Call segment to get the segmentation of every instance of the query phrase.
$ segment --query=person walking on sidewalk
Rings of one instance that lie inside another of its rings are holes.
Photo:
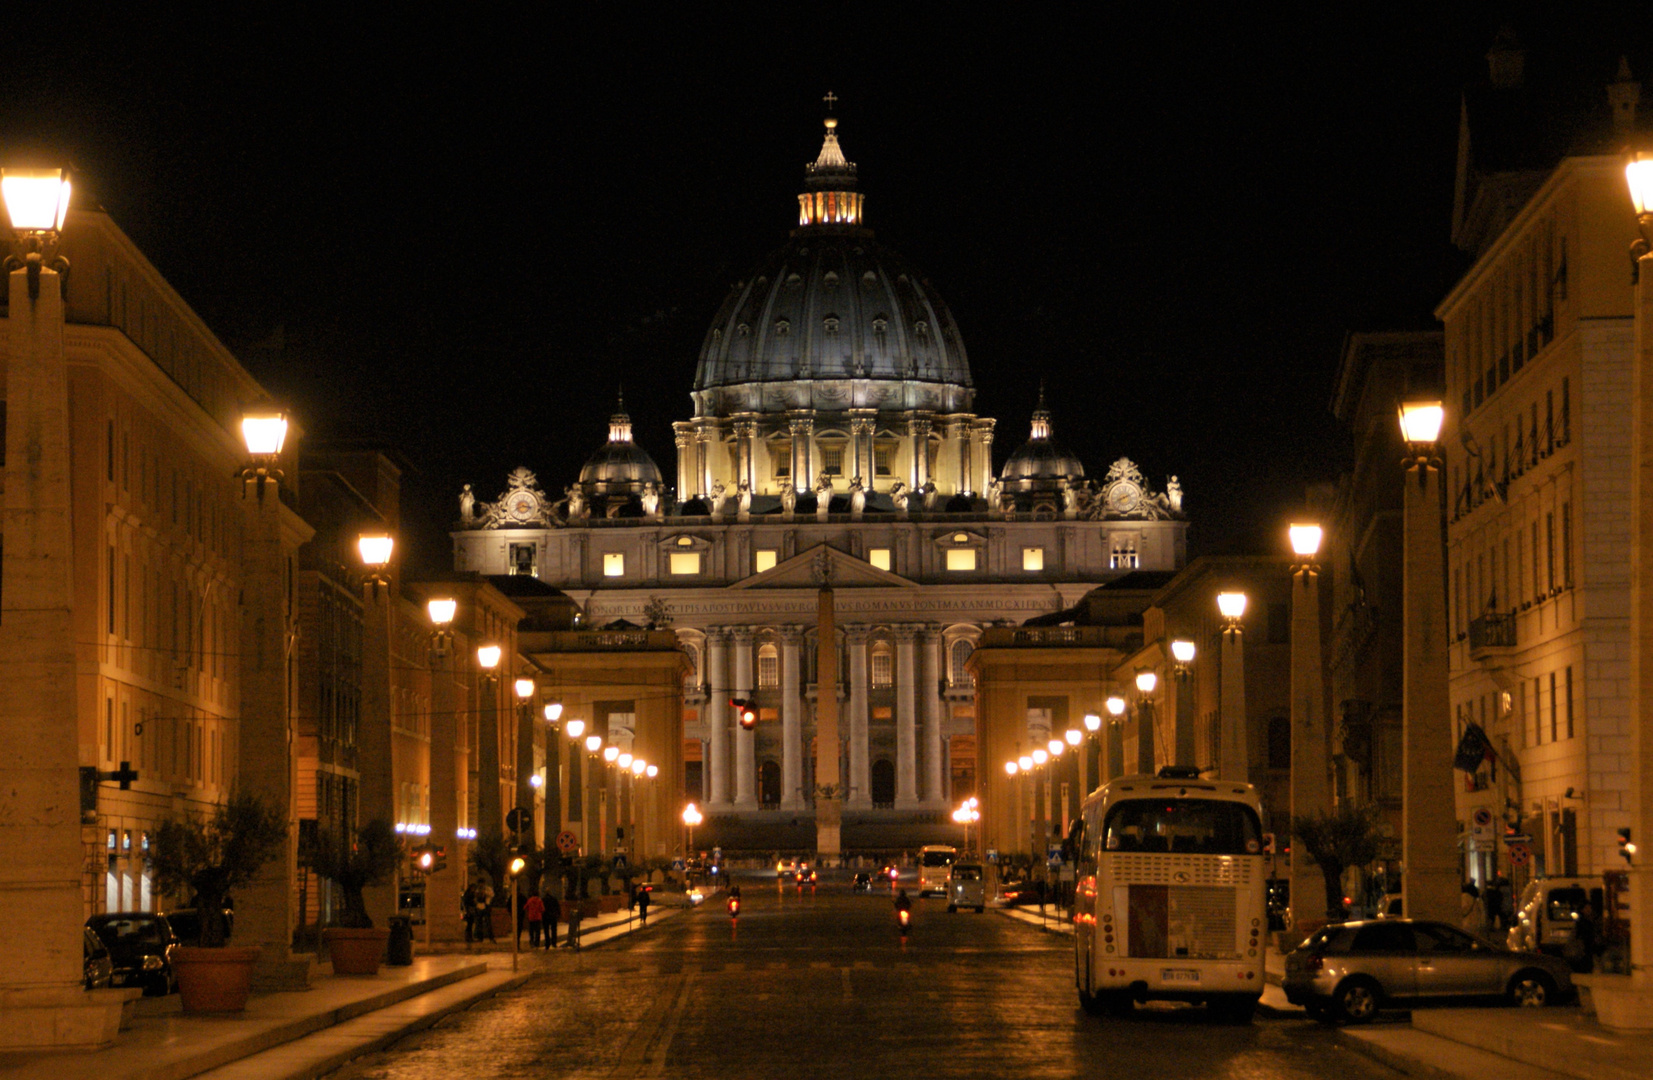
[[[557,927],[560,910],[560,904],[555,895],[555,890],[548,887],[542,901],[544,916],[544,946],[547,950],[556,948],[558,932]]]
[[[577,900],[568,905],[567,918],[568,926],[566,947],[578,951],[580,947],[580,927],[581,917],[580,904]]]
[[[462,917],[464,922],[465,941],[468,947],[473,943],[473,938],[476,928],[476,895],[477,887],[474,882],[467,886],[461,898]]]
[[[528,925],[530,949],[539,949],[544,909],[544,904],[540,896],[536,893],[529,896],[524,904],[524,911]]]
[[[484,882],[479,888],[476,899],[476,915],[478,923],[477,941],[481,941],[484,935],[490,943],[497,943],[492,912],[493,888]]]
[[[640,886],[637,895],[637,905],[639,913],[639,920],[642,925],[646,925],[648,910],[650,902],[650,890],[645,886]]]
[[[1485,909],[1480,896],[1480,891],[1474,882],[1467,882],[1462,886],[1460,907],[1461,915],[1461,928],[1473,934],[1485,935]]]

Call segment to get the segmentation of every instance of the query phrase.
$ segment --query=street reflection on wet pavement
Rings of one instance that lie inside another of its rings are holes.
[[[1306,1020],[1259,1018],[1252,1026],[1222,1026],[1194,1007],[1139,1009],[1133,1019],[1096,1019],[1079,1010],[1072,983],[1072,941],[989,913],[947,913],[941,900],[915,900],[912,935],[900,941],[888,890],[856,895],[836,883],[803,890],[755,878],[741,882],[744,903],[734,924],[718,895],[687,916],[578,955],[559,950],[544,975],[340,1070],[335,1077],[395,1080],[453,1080],[458,1076],[536,1077],[833,1078],[921,1075],[930,1078],[1040,1077],[1177,1078],[1391,1078],[1401,1075],[1339,1046],[1334,1033]]]

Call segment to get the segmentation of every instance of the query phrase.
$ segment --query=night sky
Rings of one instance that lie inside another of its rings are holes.
[[[599,443],[620,381],[641,442],[673,478],[672,420],[687,419],[697,350],[720,300],[793,226],[803,167],[820,149],[823,93],[836,92],[844,152],[858,164],[871,227],[926,274],[961,326],[983,414],[999,418],[998,461],[1024,441],[1040,375],[1048,382],[1057,435],[1098,478],[1115,457],[1131,456],[1158,488],[1175,472],[1185,490],[1193,553],[1270,549],[1309,481],[1335,479],[1348,451],[1327,404],[1346,331],[1421,328],[1464,264],[1448,243],[1460,87],[1485,75],[1484,51],[1506,21],[1540,63],[1605,87],[1623,51],[1644,81],[1653,73],[1653,4],[1463,4],[1395,5],[1107,5],[1019,7],[1014,17],[977,19],[966,5],[447,5],[427,19],[413,6],[348,5],[349,15],[252,17],[238,4],[217,21],[135,5],[55,9],[49,23],[13,8],[0,31],[0,156],[20,149],[57,154],[261,381],[290,403],[312,437],[381,438],[413,463],[406,545],[416,566],[443,567],[460,482],[491,498],[520,463],[558,494]]]

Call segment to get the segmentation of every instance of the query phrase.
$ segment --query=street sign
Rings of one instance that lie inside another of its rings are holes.
[[[617,854],[613,856],[613,870],[619,870],[626,869],[628,865],[627,859],[624,854]]]
[[[1530,859],[1530,850],[1524,844],[1510,844],[1508,848],[1508,854],[1512,865],[1519,866],[1525,865]]]
[[[506,822],[509,829],[518,832],[530,832],[533,828],[533,815],[531,810],[519,807],[508,811]]]
[[[672,861],[671,869],[674,871],[684,871],[686,868],[685,860],[681,858],[677,858]]]
[[[1528,834],[1512,834],[1505,837],[1506,844],[1511,846],[1519,844],[1521,845],[1530,844],[1533,838]]]
[[[713,850],[713,857],[715,861],[721,861],[722,852],[720,846],[715,846]]]
[[[555,842],[558,849],[563,855],[574,855],[578,850],[580,845],[578,836],[571,831],[564,830],[557,835]]]

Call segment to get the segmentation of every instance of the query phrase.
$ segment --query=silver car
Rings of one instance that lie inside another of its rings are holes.
[[[1496,998],[1516,1006],[1537,1007],[1571,1000],[1575,992],[1567,964],[1552,956],[1509,950],[1444,923],[1404,919],[1385,919],[1332,925],[1317,932],[1287,956],[1283,988],[1289,1001],[1302,1006],[1316,1018],[1363,1022],[1371,1020],[1382,1006],[1429,999]]]

